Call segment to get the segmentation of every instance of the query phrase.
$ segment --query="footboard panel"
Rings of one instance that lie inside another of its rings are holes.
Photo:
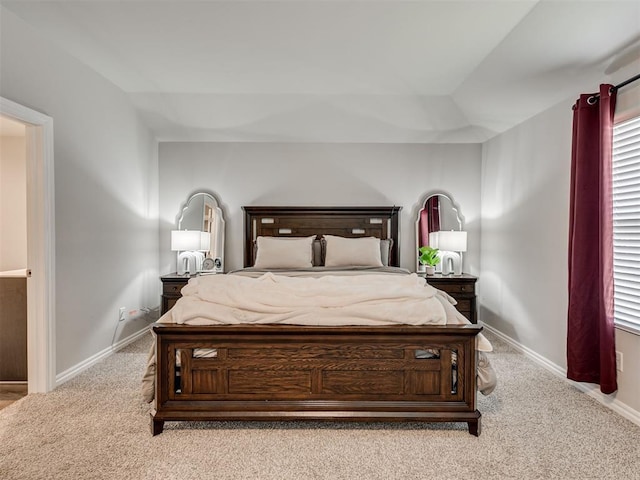
[[[445,326],[311,327],[278,325],[198,326],[155,324],[153,330],[156,336],[156,406],[152,414],[152,433],[160,433],[166,420],[262,420],[449,421],[468,422],[471,434],[479,435],[480,414],[476,409],[476,336],[483,328],[477,325]]]

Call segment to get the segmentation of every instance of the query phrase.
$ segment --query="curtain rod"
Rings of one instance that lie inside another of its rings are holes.
[[[640,74],[638,74],[626,80],[617,85],[615,85],[611,90],[616,91],[621,88],[640,79]]]
[[[613,86],[608,90],[610,94],[629,84],[634,82],[640,79],[640,74],[638,74],[626,80],[617,85]],[[590,105],[594,105],[598,100],[600,96],[600,93],[595,93],[587,98],[587,103]],[[572,108],[574,110],[576,109],[576,105],[573,105]]]

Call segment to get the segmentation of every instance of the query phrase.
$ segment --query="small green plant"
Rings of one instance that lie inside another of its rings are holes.
[[[438,257],[439,249],[428,246],[423,246],[419,248],[420,257],[419,255],[419,260],[421,264],[431,266],[435,266],[440,262],[440,258]]]

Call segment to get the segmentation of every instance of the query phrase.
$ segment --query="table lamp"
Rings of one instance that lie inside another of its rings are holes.
[[[173,230],[171,233],[171,250],[178,252],[177,261],[177,273],[182,275],[185,274],[193,274],[202,268],[202,263],[205,255],[201,252],[210,250],[210,234],[207,232],[183,230]]]
[[[460,276],[462,273],[462,253],[467,251],[467,231],[439,231],[437,240],[438,247],[441,253],[442,271],[443,275],[451,274]]]

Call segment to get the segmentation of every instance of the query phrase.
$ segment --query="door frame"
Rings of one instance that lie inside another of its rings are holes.
[[[26,125],[27,242],[27,333],[28,393],[43,393],[52,390],[55,386],[56,364],[55,339],[55,223],[53,118],[0,96],[0,113]]]

